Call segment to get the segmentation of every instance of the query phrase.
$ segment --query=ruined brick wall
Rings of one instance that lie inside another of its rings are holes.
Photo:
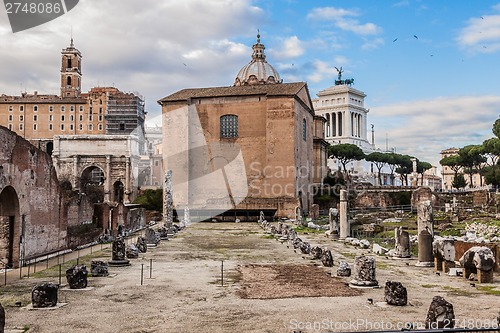
[[[13,250],[13,262],[16,267],[20,260],[65,248],[66,244],[67,228],[65,219],[61,218],[60,203],[60,190],[58,181],[51,157],[4,127],[0,126],[0,195],[2,199],[0,203],[0,215],[4,221],[6,216],[11,216],[13,220],[13,232],[9,235],[3,234],[3,238],[7,237],[12,242]],[[13,212],[7,212],[9,200],[18,203],[18,208]],[[5,256],[5,250],[0,256]]]

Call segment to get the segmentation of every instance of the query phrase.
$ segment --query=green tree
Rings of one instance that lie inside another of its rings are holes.
[[[378,171],[378,184],[382,186],[381,175],[381,169],[386,165],[389,160],[387,154],[380,152],[373,152],[369,154],[365,157],[365,161],[371,162],[377,167]]]
[[[417,159],[417,173],[420,174],[421,178],[421,186],[423,186],[423,182],[424,176],[425,171],[431,169],[432,167],[433,166],[429,163],[424,161],[418,161]]]
[[[497,189],[500,185],[500,165],[495,165],[493,166],[489,166],[484,169],[485,179],[486,184],[493,185]]]
[[[453,155],[445,157],[439,161],[442,166],[447,166],[454,172],[454,176],[456,177],[462,166],[461,164],[460,157],[459,155]]]
[[[152,210],[161,212],[163,209],[163,191],[160,189],[155,190],[151,189],[146,189],[142,194],[138,195],[134,201],[135,204],[139,204],[143,206],[146,210]]]
[[[395,156],[397,168],[394,170],[400,175],[401,181],[401,182],[407,186],[408,186],[408,175],[412,173],[413,169],[413,164],[412,160],[413,156],[396,154]]]
[[[349,180],[346,165],[350,162],[357,160],[361,160],[366,156],[363,152],[357,145],[351,144],[339,144],[337,145],[333,145],[329,146],[328,151],[329,156],[336,158],[341,164],[343,168],[344,173]]]
[[[497,119],[493,125],[492,131],[498,139],[499,137],[500,139],[500,118],[498,119]]]
[[[487,163],[490,167],[496,165],[499,159],[500,155],[500,139],[496,137],[489,139],[485,140],[482,145],[483,149],[483,153],[484,155],[487,159]]]
[[[472,187],[473,183],[472,179],[474,173],[481,173],[484,163],[488,160],[483,155],[482,145],[467,145],[460,149],[458,153],[459,157],[459,163],[469,175],[469,186]],[[482,177],[480,177],[480,186],[482,186]]]
[[[465,178],[463,174],[460,173],[455,175],[453,180],[452,182],[452,186],[457,189],[463,188],[466,186],[466,182]]]

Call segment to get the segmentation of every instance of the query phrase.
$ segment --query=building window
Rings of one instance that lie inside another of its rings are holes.
[[[34,107],[33,105],[33,110],[34,112],[38,112],[38,107],[36,104]]]
[[[99,114],[102,114],[103,110],[101,106],[99,109]]]
[[[37,124],[33,124],[33,130],[36,131],[37,129]]]
[[[155,166],[159,166],[159,161],[155,161],[154,164]]]
[[[8,124],[8,129],[11,130],[12,130],[12,124]]]
[[[70,106],[70,112],[74,112],[74,106]]]
[[[101,131],[102,131],[103,127],[101,123],[99,123],[98,126],[98,130]]]
[[[87,120],[92,121],[92,114],[89,114],[89,119]]]
[[[83,115],[79,115],[79,121],[83,121]]]
[[[124,131],[125,129],[125,124],[124,123],[120,123],[119,125],[119,129],[120,131]]]
[[[91,106],[89,109],[89,114],[92,114],[93,109]]]
[[[303,140],[306,141],[307,139],[307,123],[305,119],[303,119],[302,128],[302,132]]]
[[[8,121],[11,122],[13,121],[13,116],[11,115],[8,116]]]
[[[70,121],[73,122],[74,120],[74,115],[70,115]]]
[[[64,124],[62,124],[60,125],[61,131],[65,131],[63,130],[65,129]]]
[[[60,108],[63,113],[65,110],[65,106],[61,106],[61,108]]]
[[[91,131],[93,130],[93,125],[91,124],[88,125],[88,130]]]
[[[72,85],[72,81],[70,76],[68,76],[67,79],[67,86],[71,86]]]
[[[49,130],[52,131],[53,129],[53,124],[49,124]]]
[[[82,106],[80,106],[79,109],[80,112],[83,112],[84,111],[84,107]]]
[[[73,131],[74,129],[74,125],[72,124],[70,124],[70,131]]]
[[[21,132],[24,128],[23,124],[19,124],[19,130],[21,130]]]
[[[98,117],[98,121],[102,122],[102,115],[99,115]]]
[[[13,106],[9,106],[9,112],[12,112],[13,110]]]
[[[238,116],[236,115],[225,115],[220,117],[220,137],[223,138],[237,138],[238,136]]]
[[[22,122],[24,121],[24,116],[22,115],[19,116],[19,121]]]
[[[49,106],[49,111],[52,112],[53,112],[54,108],[53,106]]]
[[[22,105],[20,106],[19,107],[19,111],[22,112],[24,111],[24,106]]]
[[[79,124],[79,130],[82,131],[83,129],[83,124]]]
[[[65,116],[63,115],[61,115],[61,121],[65,121]]]
[[[33,121],[35,121],[35,123],[38,119],[38,115],[34,115],[33,117]]]
[[[49,121],[53,121],[53,115],[49,115]]]

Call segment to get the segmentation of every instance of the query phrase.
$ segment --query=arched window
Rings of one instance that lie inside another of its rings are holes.
[[[71,86],[72,82],[71,84],[72,80],[71,82],[71,78],[69,75],[67,78],[67,85],[70,86]]]
[[[303,140],[306,141],[307,137],[307,123],[305,119],[303,119],[302,128],[302,132]]]
[[[220,117],[220,137],[223,138],[237,138],[238,136],[238,116],[236,115],[225,115]]]

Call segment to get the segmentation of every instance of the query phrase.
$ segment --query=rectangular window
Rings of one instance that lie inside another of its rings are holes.
[[[13,121],[13,116],[11,115],[8,116],[8,121],[11,122]]]
[[[49,130],[52,131],[53,129],[53,124],[49,124]]]
[[[36,104],[34,107],[33,105],[33,110],[34,112],[38,112],[38,107]]]
[[[65,116],[63,115],[61,115],[61,121],[65,121]]]
[[[79,109],[80,112],[83,112],[84,110],[84,106],[80,106]]]
[[[11,130],[12,130],[12,124],[8,124],[8,129]]]
[[[64,124],[62,124],[60,125],[61,131],[65,131],[63,130],[65,129]]]
[[[70,112],[74,112],[74,106],[70,106]]]
[[[220,137],[223,138],[237,138],[238,136],[238,116],[236,115],[225,115],[220,117]]]
[[[74,130],[74,126],[72,123],[70,126],[70,130],[73,131]]]
[[[24,121],[24,116],[22,115],[19,116],[19,121],[22,122]]]
[[[22,104],[20,107],[19,105],[19,110],[20,112],[24,112],[24,107]]]
[[[101,106],[99,109],[99,114],[102,114],[103,110],[103,109]]]
[[[155,161],[154,165],[155,163],[155,166],[159,166],[159,161]]]
[[[302,129],[303,139],[305,142],[307,138],[307,123],[305,119],[303,119]]]
[[[13,106],[11,106],[13,105],[9,106],[9,112],[12,112],[13,110]]]
[[[79,115],[79,121],[83,121],[83,115]]]
[[[36,131],[37,129],[37,124],[33,124],[33,130]]]
[[[21,132],[24,128],[23,124],[19,124],[19,130],[21,130]]]
[[[98,121],[101,122],[102,122],[102,115],[99,115],[98,117]]]
[[[65,106],[61,106],[60,110],[61,108],[61,112],[64,112],[65,110]]]
[[[49,111],[52,112],[53,112],[54,108],[52,105],[50,106],[49,107]]]
[[[35,121],[35,123],[38,119],[38,115],[33,115],[33,121]]]
[[[83,129],[83,124],[79,124],[79,130],[82,131]]]
[[[53,115],[49,115],[49,121],[53,121]]]
[[[70,121],[73,122],[74,120],[74,115],[70,115]]]
[[[92,121],[92,114],[89,114],[89,119],[87,120]]]
[[[91,124],[88,125],[88,130],[91,131],[93,130],[93,125]]]
[[[102,131],[103,127],[101,123],[99,123],[98,126],[98,130],[101,131]]]
[[[125,129],[125,124],[123,123],[122,122],[119,126],[120,131],[124,131]]]

